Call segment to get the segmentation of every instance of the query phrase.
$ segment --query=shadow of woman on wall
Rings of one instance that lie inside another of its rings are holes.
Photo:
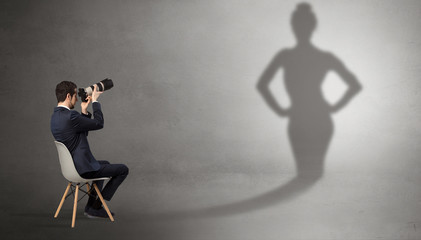
[[[331,115],[344,108],[355,95],[363,89],[356,78],[334,54],[318,49],[311,41],[311,36],[317,25],[316,17],[308,3],[300,3],[292,15],[291,23],[297,42],[296,46],[290,49],[281,50],[274,58],[265,70],[257,83],[258,90],[269,107],[281,118],[289,118],[288,129],[288,135],[295,161],[297,173],[295,177],[286,184],[271,192],[249,201],[246,205],[252,204],[256,206],[263,206],[275,201],[278,202],[295,196],[302,193],[313,185],[324,175],[324,161],[334,130],[334,126]],[[329,104],[323,96],[322,85],[324,78],[331,71],[336,72],[348,86],[347,90],[339,100],[333,105]],[[286,91],[290,97],[291,105],[289,109],[285,109],[277,102],[269,89],[269,85],[276,73],[281,67],[284,71],[284,80]]]
[[[334,54],[320,50],[311,43],[311,36],[317,25],[317,20],[309,3],[300,3],[292,14],[291,25],[297,40],[297,45],[289,49],[284,49],[277,53],[260,77],[257,84],[257,89],[269,107],[280,117],[289,119],[288,130],[288,135],[296,165],[296,176],[288,182],[275,189],[257,196],[236,202],[184,213],[185,216],[208,217],[230,215],[259,209],[291,199],[311,188],[324,174],[324,160],[334,131],[334,127],[331,115],[344,108],[355,95],[363,89],[356,78]],[[348,87],[346,91],[338,101],[332,105],[325,100],[322,90],[322,82],[329,71],[335,71],[342,79]],[[269,89],[269,85],[280,68],[283,68],[285,87],[292,103],[288,109],[283,108],[276,100]]]
[[[288,135],[296,165],[296,176],[290,181],[276,189],[253,198],[234,203],[207,209],[208,214],[213,215],[230,214],[239,213],[261,208],[287,200],[301,194],[312,186],[324,175],[324,161],[334,130],[334,126],[331,115],[345,107],[349,102],[362,88],[360,84],[356,78],[334,54],[318,49],[311,41],[311,36],[317,25],[317,20],[309,3],[299,3],[292,15],[291,24],[298,44],[292,48],[280,50],[273,59],[262,74],[257,84],[257,89],[269,107],[281,118],[288,118]],[[334,71],[339,75],[348,87],[342,97],[333,106],[325,100],[322,90],[322,82],[329,71]],[[283,108],[276,100],[269,89],[269,85],[277,72],[281,67],[283,71],[284,84],[292,105],[287,109]]]

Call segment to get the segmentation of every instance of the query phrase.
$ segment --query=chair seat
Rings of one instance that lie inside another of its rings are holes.
[[[108,180],[111,178],[109,177],[103,177],[99,178],[89,179],[81,178],[86,181],[85,182],[85,183],[88,182],[95,181],[104,180]]]
[[[69,181],[75,183],[83,183],[100,180],[107,180],[111,178],[109,177],[104,177],[92,179],[86,179],[80,176],[75,167],[72,156],[67,148],[63,143],[56,141],[55,142],[59,156],[59,160],[63,176]]]

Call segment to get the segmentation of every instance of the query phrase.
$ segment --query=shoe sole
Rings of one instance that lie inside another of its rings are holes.
[[[84,211],[84,215],[89,218],[92,219],[108,219],[109,217],[108,216],[106,217],[94,216],[89,214],[85,212]]]

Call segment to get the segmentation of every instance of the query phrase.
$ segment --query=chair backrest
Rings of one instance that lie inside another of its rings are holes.
[[[66,146],[62,143],[57,141],[54,141],[56,145],[58,153],[61,170],[63,175],[68,181],[76,183],[85,182],[87,182],[87,180],[82,178],[77,171],[74,164],[73,159],[69,151]]]

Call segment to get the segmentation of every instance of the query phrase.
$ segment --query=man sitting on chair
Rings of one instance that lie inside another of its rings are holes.
[[[56,95],[58,103],[51,118],[51,131],[56,141],[62,142],[68,149],[72,156],[76,169],[80,176],[86,179],[90,179],[104,177],[112,177],[102,190],[103,180],[95,182],[100,190],[102,195],[105,200],[110,201],[119,186],[127,176],[129,171],[126,165],[122,164],[111,164],[107,161],[97,161],[91,153],[87,139],[89,131],[101,129],[104,125],[103,115],[101,109],[101,105],[97,100],[102,92],[97,91],[97,85],[91,95],[86,98],[87,102],[82,101],[81,106],[82,113],[72,110],[77,102],[77,95],[76,97],[77,86],[73,82],[67,81],[63,81],[56,86]],[[85,210],[85,215],[92,218],[96,217],[109,218],[106,212],[102,205],[101,200],[97,197],[95,191],[91,191],[91,195],[88,200]],[[92,119],[92,114],[87,111],[87,107],[92,101],[93,114],[94,118]]]

